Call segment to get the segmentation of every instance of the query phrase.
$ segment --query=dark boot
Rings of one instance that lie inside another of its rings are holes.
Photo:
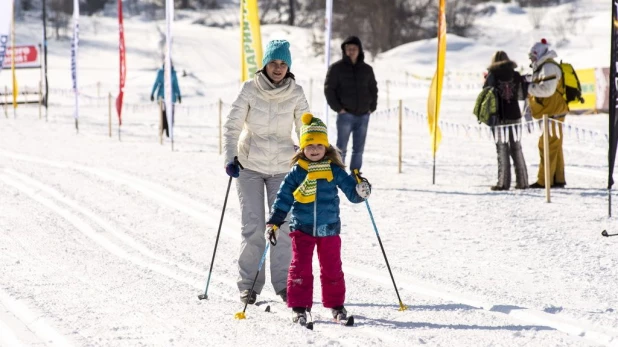
[[[331,308],[331,312],[333,316],[334,319],[338,321],[342,321],[347,319],[347,310],[343,307],[345,306],[337,306],[339,307]]]
[[[253,290],[250,294],[250,290],[245,290],[240,293],[240,298],[242,303],[255,304],[255,303],[257,299],[257,293],[254,291]]]
[[[491,190],[508,190],[510,187],[511,179],[510,175],[511,173],[510,166],[509,147],[507,143],[501,142],[499,141],[496,145],[497,152],[498,170],[498,182]],[[496,187],[501,189],[494,189]]]
[[[528,188],[528,177],[526,165],[521,146],[521,143],[518,141],[513,141],[510,144],[510,154],[513,160],[515,170],[516,180],[516,189],[524,189]]]
[[[307,319],[306,308],[302,307],[294,307],[293,310],[293,317],[292,319],[293,323],[297,323],[301,325],[302,326],[306,326],[307,324]]]

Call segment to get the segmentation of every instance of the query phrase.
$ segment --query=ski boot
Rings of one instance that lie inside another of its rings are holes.
[[[255,303],[257,299],[257,293],[254,291],[253,290],[250,294],[250,290],[245,290],[240,293],[240,299],[242,303],[247,304],[255,304]]]
[[[306,326],[307,324],[307,317],[306,308],[302,307],[294,307],[293,310],[293,317],[292,319],[293,323],[297,323],[301,325],[302,326]]]

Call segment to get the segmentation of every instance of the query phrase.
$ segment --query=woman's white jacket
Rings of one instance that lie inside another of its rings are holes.
[[[224,146],[225,164],[229,163],[236,155],[243,168],[266,174],[276,174],[288,172],[290,168],[290,161],[295,153],[292,135],[293,125],[298,140],[301,124],[301,118],[302,114],[310,111],[303,89],[295,83],[294,79],[287,77],[281,84],[276,86],[269,81],[263,73],[257,73],[252,80],[245,81],[237,98],[233,103],[224,126]]]

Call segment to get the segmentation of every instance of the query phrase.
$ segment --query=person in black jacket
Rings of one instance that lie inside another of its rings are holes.
[[[507,126],[506,130],[508,140],[504,139],[503,127],[498,127],[496,133],[496,143],[498,162],[498,183],[490,189],[496,191],[506,190],[510,189],[511,179],[510,158],[512,158],[515,167],[516,181],[515,189],[526,189],[528,185],[528,178],[526,166],[520,142],[516,136],[520,129],[514,126],[508,126],[521,123],[521,111],[518,101],[525,98],[522,87],[522,76],[514,69],[518,66],[512,61],[504,51],[498,51],[493,55],[483,87],[493,86],[497,92],[499,116],[498,125]]]
[[[341,45],[343,58],[330,66],[326,76],[324,90],[327,101],[331,109],[337,112],[337,138],[336,145],[341,151],[343,162],[345,162],[349,138],[352,133],[353,138],[350,171],[361,168],[366,137],[370,114],[376,110],[378,91],[377,84],[372,67],[364,62],[364,53],[360,39],[355,36],[349,36]]]

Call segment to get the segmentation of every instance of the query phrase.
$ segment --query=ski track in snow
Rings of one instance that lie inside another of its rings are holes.
[[[12,169],[5,169],[0,176],[0,180],[26,194],[32,199],[45,206],[67,220],[81,232],[104,249],[120,258],[195,288],[197,293],[203,288],[201,278],[205,271],[175,262],[158,255],[129,236],[117,230],[102,217],[81,206],[78,202],[65,197],[61,192]],[[609,344],[618,333],[618,330],[596,327],[584,321],[567,319],[545,312],[502,304],[490,303],[481,298],[468,297],[442,287],[436,287],[405,276],[394,275],[400,291],[404,289],[424,296],[467,305],[484,310],[493,314],[504,314],[516,320],[530,324],[547,327],[600,344]],[[61,168],[81,171],[138,191],[142,194],[162,205],[170,207],[213,227],[212,221],[218,221],[214,211],[192,199],[142,179],[121,172],[88,167],[71,163],[58,163],[39,158],[21,155],[0,150],[0,155],[19,160]],[[345,272],[350,275],[382,284],[385,289],[392,286],[391,279],[374,270],[362,269],[351,266],[345,266]],[[36,334],[55,341],[60,335],[51,328],[37,328]],[[356,329],[356,333],[396,342],[379,332],[363,329]],[[230,231],[239,226],[235,223],[226,221],[223,231],[227,236],[238,238],[238,234]],[[99,233],[89,223],[94,223],[119,241],[120,245]],[[27,321],[22,310],[11,304],[11,311],[23,321]],[[357,319],[357,326],[371,325],[371,319]],[[283,319],[289,319],[289,311],[282,310],[277,313]],[[235,282],[217,280],[234,289]],[[584,174],[593,174],[592,170],[579,169]],[[317,319],[322,320],[322,315],[314,313]],[[56,201],[68,207],[63,209]],[[323,325],[319,324],[317,329],[323,330]],[[41,193],[46,193],[50,198],[43,197]],[[215,285],[210,286],[217,292]],[[78,214],[85,216],[81,219]]]

